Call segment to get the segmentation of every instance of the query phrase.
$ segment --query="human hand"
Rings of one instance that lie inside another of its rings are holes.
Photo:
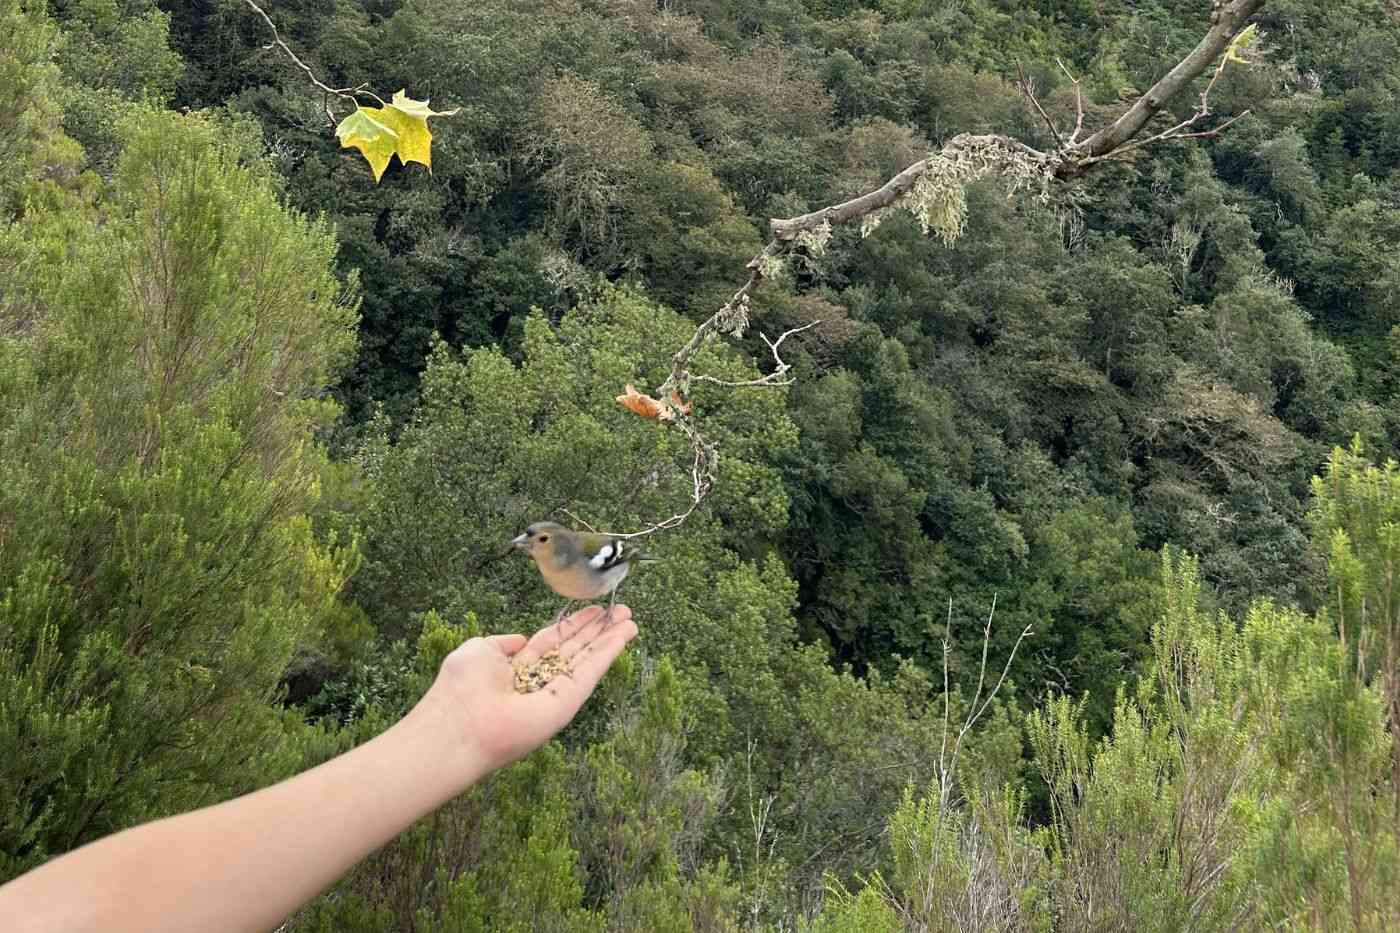
[[[586,609],[526,639],[522,634],[469,639],[444,660],[434,684],[406,717],[368,742],[287,780],[231,800],[129,829],[70,852],[0,887],[0,915],[32,930],[268,930],[331,883],[354,863],[488,773],[527,754],[565,726],[637,630],[626,607],[617,605],[606,628],[601,608]],[[517,693],[512,657],[530,664],[556,649],[569,668],[532,694]]]
[[[615,605],[610,623],[604,625],[605,610],[594,605],[541,630],[529,639],[519,634],[471,638],[444,659],[437,679],[410,716],[430,719],[445,735],[449,753],[454,751],[466,770],[463,779],[472,780],[525,756],[550,738],[572,719],[613,661],[638,631],[627,606]],[[556,649],[569,669],[535,692],[523,694],[516,691],[514,663],[530,664]]]

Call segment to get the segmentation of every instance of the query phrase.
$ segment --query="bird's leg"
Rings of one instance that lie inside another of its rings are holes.
[[[554,624],[558,638],[556,650],[561,649],[563,641],[562,634],[562,625],[569,615],[575,603],[575,600],[569,600],[555,617]]]
[[[615,585],[610,593],[610,599],[604,617],[604,628],[611,624],[613,610],[616,600],[617,587]]]

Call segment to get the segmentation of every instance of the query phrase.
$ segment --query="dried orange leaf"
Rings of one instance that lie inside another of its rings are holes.
[[[616,397],[617,402],[640,416],[655,420],[666,416],[666,412],[661,402],[645,394],[638,392],[630,382],[625,388],[625,393]]]

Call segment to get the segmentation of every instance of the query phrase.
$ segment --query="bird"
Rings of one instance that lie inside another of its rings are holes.
[[[574,601],[596,599],[608,594],[609,602],[605,617],[609,622],[616,597],[616,591],[635,563],[655,559],[628,546],[620,539],[592,532],[580,533],[554,522],[545,521],[530,524],[523,533],[512,539],[511,544],[527,553],[534,561],[546,583],[554,591],[570,601],[561,612],[561,618]]]

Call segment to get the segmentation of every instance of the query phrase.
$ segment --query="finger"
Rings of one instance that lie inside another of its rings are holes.
[[[623,622],[631,622],[631,609],[623,605],[613,606],[611,614],[604,611],[574,632],[572,636],[559,647],[560,654],[566,660],[570,659],[582,652],[598,638],[600,634]]]
[[[498,649],[507,657],[511,657],[520,651],[528,643],[525,635],[521,634],[505,634],[501,635],[488,636],[486,641]]]
[[[579,706],[587,699],[608,669],[638,632],[635,622],[629,618],[615,621],[574,656],[569,677],[556,678],[551,685],[556,688],[560,697]]]
[[[534,634],[516,656],[517,660],[526,663],[532,663],[549,652],[557,649],[581,629],[597,619],[604,611],[600,606],[590,606],[540,630]]]
[[[577,643],[590,637],[604,617],[605,611],[603,607],[595,605],[584,608],[539,634],[554,636],[551,643],[547,637],[541,640],[545,651],[558,650],[562,656],[567,657],[576,647]]]

